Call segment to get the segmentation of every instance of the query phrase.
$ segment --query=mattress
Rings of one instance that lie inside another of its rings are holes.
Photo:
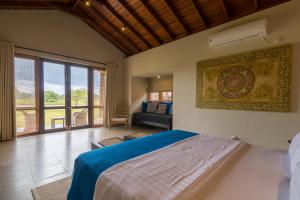
[[[209,189],[203,189],[206,191],[201,194],[202,199],[215,200],[282,200],[288,195],[279,192],[283,192],[282,184],[286,179],[283,172],[283,161],[286,151],[272,149],[256,146],[250,146],[243,154],[236,159],[232,160],[228,163],[221,166],[212,174],[211,178],[204,183]]]
[[[282,193],[282,183],[286,181],[282,168],[283,158],[287,151],[270,149],[243,143],[237,148],[231,151],[209,168],[204,165],[211,160],[215,160],[216,154],[211,151],[219,147],[214,144],[218,139],[210,139],[203,143],[194,142],[208,136],[200,135],[202,136],[193,137],[156,151],[119,164],[105,171],[98,179],[94,198],[98,200],[106,199],[127,200],[132,199],[171,200],[287,200],[288,195]],[[200,161],[198,167],[191,163],[196,160]],[[195,171],[202,172],[202,175],[195,176]],[[189,166],[185,172],[181,170],[187,166]],[[182,157],[184,152],[187,152],[186,157]],[[187,184],[192,178],[194,181]],[[221,147],[223,150],[223,144],[220,142]],[[288,192],[288,188],[285,188],[285,192]]]

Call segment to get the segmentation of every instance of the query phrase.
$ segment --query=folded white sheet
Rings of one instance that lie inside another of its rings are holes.
[[[190,185],[197,179],[201,178],[204,174],[215,166],[231,152],[243,143],[239,141],[224,139],[201,135],[190,138],[156,151],[119,164],[105,171],[98,179],[95,190],[94,197],[95,200],[131,200],[135,199],[150,200],[162,200],[174,199],[178,196]]]
[[[300,164],[295,167],[297,168],[295,168],[291,178],[290,187],[290,200],[299,200],[300,198]]]

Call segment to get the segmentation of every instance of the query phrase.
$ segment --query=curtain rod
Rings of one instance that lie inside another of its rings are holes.
[[[60,56],[68,58],[75,59],[87,62],[95,63],[98,64],[107,65],[107,63],[105,63],[94,61],[91,60],[78,58],[74,57],[61,54],[50,52],[45,51],[41,50],[34,49],[20,46],[15,45],[17,46],[14,47],[26,50],[34,51],[42,53],[52,54],[53,55]]]

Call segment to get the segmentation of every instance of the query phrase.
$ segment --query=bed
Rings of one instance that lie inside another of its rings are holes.
[[[168,131],[96,150],[82,154],[76,159],[71,186],[68,195],[68,200],[86,200],[90,199],[101,200],[131,200],[135,199],[150,200],[160,199],[193,200],[205,199],[214,200],[254,200],[288,200],[290,195],[289,180],[286,176],[282,167],[287,151],[271,149],[250,145],[241,141],[217,138],[211,136],[178,130]]]

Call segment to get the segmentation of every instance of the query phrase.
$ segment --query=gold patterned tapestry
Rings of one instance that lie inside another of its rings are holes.
[[[250,110],[282,112],[290,112],[290,92],[292,45],[269,49],[265,49],[216,59],[201,61],[197,63],[197,86],[196,103],[198,108],[214,108],[227,109]]]

